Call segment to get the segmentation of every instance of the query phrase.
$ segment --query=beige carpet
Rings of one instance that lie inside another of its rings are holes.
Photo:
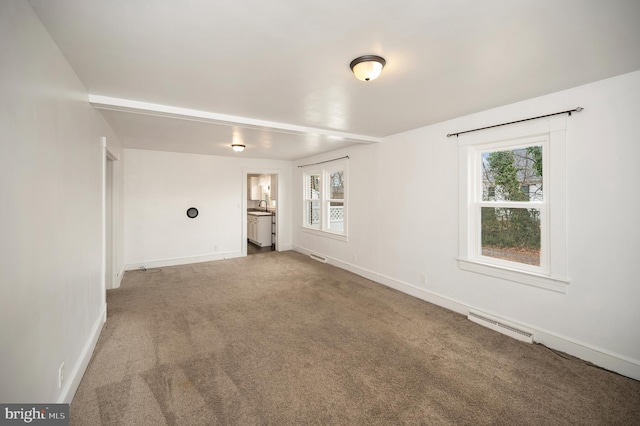
[[[625,425],[640,424],[640,382],[589,366],[578,359],[565,359],[542,346],[522,343],[474,324],[464,317],[293,252],[273,252],[237,259],[127,273],[120,288],[108,292],[109,315],[90,364],[71,406],[71,425],[258,425],[347,424],[351,425],[396,424],[455,425],[471,424],[538,425]]]

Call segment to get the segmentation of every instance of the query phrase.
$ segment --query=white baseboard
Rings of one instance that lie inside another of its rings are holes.
[[[538,328],[534,330],[535,342],[540,343],[550,348],[564,352],[590,362],[598,366],[606,369],[640,381],[640,361],[629,358],[585,343]]]
[[[128,271],[132,270],[136,270],[142,267],[148,268],[153,268],[191,264],[227,259],[242,257],[242,252],[238,251],[239,252],[228,252],[197,256],[178,258],[157,260],[153,260],[136,262],[125,265],[124,270]]]
[[[82,351],[78,361],[71,372],[58,400],[58,403],[64,403],[71,404],[83,376],[91,359],[103,326],[106,313],[106,302],[100,310],[95,321],[89,337]]]
[[[528,328],[534,332],[534,341],[590,362],[598,366],[640,381],[640,361],[629,358],[558,334],[554,332],[537,327],[531,324],[519,322],[512,319],[503,317],[504,319]],[[482,310],[481,308],[468,305],[456,300],[413,285],[331,257],[325,254],[312,251],[294,244],[293,250],[306,255],[315,254],[326,258],[327,263],[354,273],[363,277],[423,300],[467,316],[470,310]],[[496,316],[502,316],[496,313],[487,312]]]
[[[124,276],[125,270],[126,272],[124,265],[119,272],[116,278],[116,284],[114,288],[119,288],[121,284],[122,280]]]
[[[291,244],[287,244],[289,245],[281,245],[277,246],[277,251],[289,251],[294,249],[294,246]]]
[[[363,277],[392,288],[415,297],[448,309],[466,316],[470,308],[466,305],[453,299],[431,292],[408,283],[397,280],[387,276],[353,264],[347,263],[323,254],[314,252],[299,246],[294,246],[294,250],[307,255],[314,253],[326,258],[328,263],[354,273]]]

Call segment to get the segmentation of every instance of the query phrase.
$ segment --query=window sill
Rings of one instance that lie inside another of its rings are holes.
[[[507,280],[540,288],[564,294],[566,294],[569,281],[565,279],[551,277],[504,267],[484,263],[472,260],[458,258],[459,269],[474,272]]]
[[[303,226],[301,228],[303,232],[311,234],[318,236],[337,240],[347,242],[348,240],[348,236],[343,234],[332,233],[332,232],[309,228]]]

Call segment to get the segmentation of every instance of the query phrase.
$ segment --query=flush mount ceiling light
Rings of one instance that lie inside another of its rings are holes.
[[[236,152],[241,152],[245,149],[245,145],[244,144],[236,143],[232,143],[231,145],[232,149]]]
[[[365,55],[355,59],[350,63],[350,67],[356,77],[357,78],[362,81],[370,81],[376,79],[380,74],[386,63],[385,59],[379,56],[373,55]]]

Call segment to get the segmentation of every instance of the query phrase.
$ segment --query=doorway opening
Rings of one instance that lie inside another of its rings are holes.
[[[246,238],[247,249],[246,254],[250,255],[273,251],[277,250],[277,227],[278,187],[278,174],[274,173],[247,173],[246,177],[247,181],[246,220],[247,227]]]
[[[116,268],[116,235],[117,225],[116,221],[117,217],[117,204],[115,178],[115,162],[119,159],[105,147],[104,180],[104,261],[105,267],[104,271],[105,277],[105,290],[116,288],[118,284]]]

